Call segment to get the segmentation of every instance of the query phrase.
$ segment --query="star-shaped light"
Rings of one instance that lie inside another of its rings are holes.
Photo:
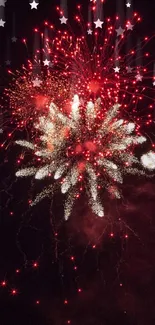
[[[119,73],[120,69],[117,65],[115,68],[113,68],[115,72],[115,73]]]
[[[102,24],[105,23],[99,19],[96,21],[94,21],[95,26],[96,24],[95,28],[99,28],[97,27],[102,28]]]
[[[42,82],[41,79],[40,81],[38,77],[37,77],[31,82],[33,83],[33,87],[40,87],[40,86]]]
[[[132,73],[133,68],[129,66],[126,67],[127,73]]]
[[[131,22],[128,22],[126,26],[127,28],[127,30],[133,30],[134,25],[131,24]]]
[[[46,59],[43,61],[44,65],[45,66],[49,66],[50,62],[50,61]]]
[[[5,4],[7,0],[0,0],[0,6],[4,6],[5,8]]]
[[[0,134],[4,133],[3,132],[3,129],[1,127],[0,129]]]
[[[11,40],[13,41],[11,42],[16,42],[17,40],[17,39],[14,35]]]
[[[7,22],[3,21],[3,19],[0,19],[0,27],[4,27],[4,24]]]
[[[153,86],[155,86],[155,79],[153,82]]]
[[[92,35],[92,31],[93,32],[90,28],[87,30],[88,35]]]
[[[136,80],[139,81],[143,82],[142,81],[143,77],[139,72],[136,76]]]
[[[131,3],[127,2],[126,5],[127,8],[130,8],[131,7]]]
[[[68,17],[67,19],[64,15],[62,18],[59,18],[61,23],[62,24],[66,24],[68,19]]]
[[[121,28],[123,27],[120,26],[117,30],[116,28],[117,36],[122,36],[125,30]]]
[[[34,0],[32,0],[34,1],[30,3],[31,9],[37,9],[37,6],[40,4],[38,3]]]

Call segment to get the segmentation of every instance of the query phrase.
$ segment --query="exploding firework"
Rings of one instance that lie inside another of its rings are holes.
[[[70,30],[64,20],[60,19],[66,27],[65,30],[58,30],[45,21],[45,32],[43,33],[36,29],[34,34],[39,34],[44,45],[43,48],[36,49],[36,53],[33,61],[28,60],[28,67],[23,67],[22,71],[18,71],[15,73],[9,72],[14,77],[9,88],[5,89],[5,95],[9,101],[9,105],[11,109],[11,121],[19,128],[33,128],[32,121],[37,121],[38,116],[46,112],[52,100],[62,111],[69,110],[69,104],[75,93],[87,100],[101,98],[103,110],[107,110],[116,103],[121,103],[121,110],[126,110],[140,123],[145,123],[150,124],[152,121],[151,114],[153,93],[153,89],[150,85],[151,74],[151,67],[148,61],[149,53],[144,51],[149,39],[147,36],[132,48],[128,49],[131,41],[131,34],[136,26],[141,20],[137,13],[133,14],[130,20],[125,22],[124,29],[119,26],[119,16],[114,21],[108,17],[104,23],[99,20],[99,23],[93,22],[84,25],[80,12],[80,7],[78,6],[79,14],[74,18],[80,27],[82,36],[78,36]],[[146,98],[150,113],[146,114],[139,114],[139,110],[143,107],[142,102]],[[62,15],[60,8],[57,8],[59,14]],[[39,59],[42,54],[44,60]]]
[[[134,146],[140,144],[146,141],[146,137],[134,135],[135,124],[118,118],[120,105],[116,104],[112,108],[108,110],[102,120],[100,117],[100,111],[102,104],[100,98],[94,103],[90,101],[86,103],[80,103],[79,95],[75,95],[71,107],[71,113],[69,117],[62,114],[54,103],[51,103],[48,116],[39,118],[39,123],[35,126],[42,132],[38,143],[34,144],[26,141],[16,141],[17,144],[33,151],[34,156],[41,158],[42,165],[38,167],[34,166],[28,167],[17,171],[16,176],[21,177],[25,177],[35,175],[35,179],[41,180],[45,178],[50,178],[50,185],[38,194],[32,205],[34,205],[47,196],[51,196],[59,179],[61,184],[61,192],[68,195],[65,205],[65,220],[70,216],[75,199],[79,197],[84,187],[87,191],[90,205],[94,213],[100,217],[104,216],[104,208],[100,201],[99,189],[104,187],[117,198],[122,197],[116,183],[123,183],[123,174],[134,174],[145,175],[145,172],[138,167],[132,167],[135,165],[140,165],[140,163],[133,153]],[[152,167],[154,161],[155,166],[155,155],[150,156],[150,152],[147,159],[142,156],[142,162],[144,166],[150,168],[150,164],[147,160],[152,159]]]
[[[12,110],[12,115],[11,120],[16,127],[20,129],[29,128],[29,132],[33,127],[33,122],[37,120],[39,116],[46,112],[48,107],[51,100],[55,100],[61,109],[61,107],[63,102],[67,100],[70,87],[68,80],[61,75],[61,79],[56,72],[52,71],[51,74],[48,70],[45,74],[42,72],[39,77],[34,76],[33,71],[27,69],[23,69],[23,74],[15,78],[15,83],[13,82],[9,88],[4,91],[8,99],[9,97],[10,106]]]
[[[42,192],[38,194],[32,203],[33,206],[45,197],[53,195],[59,183],[62,193],[66,195],[65,212],[65,220],[70,216],[75,199],[79,197],[84,189],[88,195],[88,201],[94,213],[101,217],[104,215],[104,207],[101,202],[100,189],[104,188],[116,198],[120,198],[121,194],[117,184],[122,183],[124,174],[133,174],[146,175],[142,167],[153,170],[155,157],[152,151],[142,156],[140,161],[134,154],[135,146],[146,141],[146,137],[141,136],[140,128],[143,124],[148,125],[152,122],[151,113],[144,115],[138,111],[144,98],[148,100],[150,110],[152,108],[151,99],[150,75],[149,64],[142,64],[142,51],[149,40],[146,36],[140,43],[140,47],[131,49],[126,53],[125,44],[129,45],[128,38],[133,29],[140,20],[139,14],[134,14],[131,20],[126,22],[123,30],[119,23],[119,17],[113,24],[109,17],[106,21],[106,27],[102,30],[103,21],[99,19],[93,22],[94,28],[91,23],[85,28],[80,13],[75,18],[81,29],[81,36],[77,36],[68,30],[57,31],[46,22],[46,38],[44,35],[44,64],[43,71],[34,75],[33,66],[29,64],[29,70],[25,69],[25,73],[17,78],[12,87],[7,90],[13,110],[13,115],[17,123],[17,127],[29,126],[31,136],[33,135],[33,141],[19,140],[15,143],[32,152],[34,159],[33,164],[17,171],[16,175],[20,177],[33,176],[40,180],[48,178],[50,185],[44,188]],[[61,24],[66,24],[67,19],[63,15],[58,7]],[[47,37],[47,30],[49,26],[51,37]],[[145,53],[146,60],[150,54]],[[143,78],[147,81],[144,87]]]

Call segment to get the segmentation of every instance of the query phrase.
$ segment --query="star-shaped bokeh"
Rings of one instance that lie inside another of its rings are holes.
[[[31,9],[37,9],[37,8],[39,4],[39,3],[34,0],[32,0],[34,1],[30,3]]]
[[[94,21],[95,27],[96,28],[102,28],[102,24],[105,23],[99,19],[96,20],[98,21]]]

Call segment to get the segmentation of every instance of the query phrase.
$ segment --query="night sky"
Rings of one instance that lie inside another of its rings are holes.
[[[86,197],[81,198],[69,221],[65,222],[63,218],[63,199],[61,194],[56,194],[51,209],[51,202],[46,200],[32,209],[28,209],[28,200],[31,184],[30,180],[20,180],[15,178],[16,158],[20,150],[11,144],[7,150],[1,148],[0,155],[0,283],[0,325],[116,325],[155,325],[155,178],[147,179],[135,177],[126,177],[123,186],[124,197],[121,201],[111,200],[106,193],[104,196],[106,215],[104,219],[96,218],[88,208]],[[60,28],[59,17],[56,12],[56,6],[61,4],[59,0],[39,0],[38,10],[31,10],[28,0],[7,0],[5,8],[0,7],[0,14],[6,22],[5,27],[0,27],[0,90],[1,94],[10,81],[10,76],[7,71],[21,68],[33,55],[34,28],[43,27],[46,19]],[[132,0],[134,11],[138,11],[142,18],[142,23],[137,29],[137,37],[153,35],[155,28],[155,0]],[[87,17],[88,0],[68,0],[68,17],[71,22],[76,12],[76,4],[81,3],[83,7],[83,16]],[[105,0],[104,17],[116,15],[117,0]],[[7,122],[0,137],[0,141],[2,144],[10,129],[8,111],[3,118],[3,123]],[[155,55],[155,43],[151,42],[148,46],[151,55]],[[12,36],[17,36],[17,42],[11,43]],[[122,13],[125,9],[125,1],[122,0]],[[27,49],[23,42],[24,37],[27,41]],[[7,60],[11,61],[10,67],[5,64]],[[152,125],[150,132],[154,131]]]

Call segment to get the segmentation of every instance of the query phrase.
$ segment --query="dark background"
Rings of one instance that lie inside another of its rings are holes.
[[[155,188],[154,179],[148,180],[126,177],[124,185],[124,199],[121,203],[110,201],[105,195],[105,207],[107,214],[103,221],[91,215],[84,198],[80,202],[70,220],[66,223],[63,219],[63,206],[62,197],[57,195],[54,200],[52,210],[49,202],[45,201],[32,210],[28,209],[29,180],[16,181],[14,174],[15,170],[17,149],[5,150],[1,149],[1,165],[0,169],[1,181],[0,252],[0,325],[61,325],[65,324],[82,325],[151,325],[155,324]],[[8,0],[5,7],[5,27],[0,29],[0,46],[1,92],[8,83],[9,78],[5,62],[8,54],[11,61],[11,69],[20,68],[22,64],[32,57],[33,41],[33,28],[43,26],[45,19],[59,25],[58,17],[54,7],[60,3],[56,0],[41,0],[37,10],[30,10],[29,0]],[[155,29],[155,0],[133,0],[134,11],[138,11],[142,17],[143,21],[138,29],[137,36],[152,35]],[[112,16],[116,14],[117,0],[106,0],[104,16]],[[12,44],[9,40],[12,36],[12,21],[13,13],[15,13],[16,32],[17,42]],[[69,21],[73,16],[77,1],[68,0],[69,12]],[[80,1],[83,6],[83,13],[86,18],[88,1]],[[27,38],[28,52],[22,42],[23,38]],[[0,141],[3,142],[8,131],[6,127]],[[152,43],[149,50],[154,54],[155,47]],[[12,290],[16,290],[14,295]]]

